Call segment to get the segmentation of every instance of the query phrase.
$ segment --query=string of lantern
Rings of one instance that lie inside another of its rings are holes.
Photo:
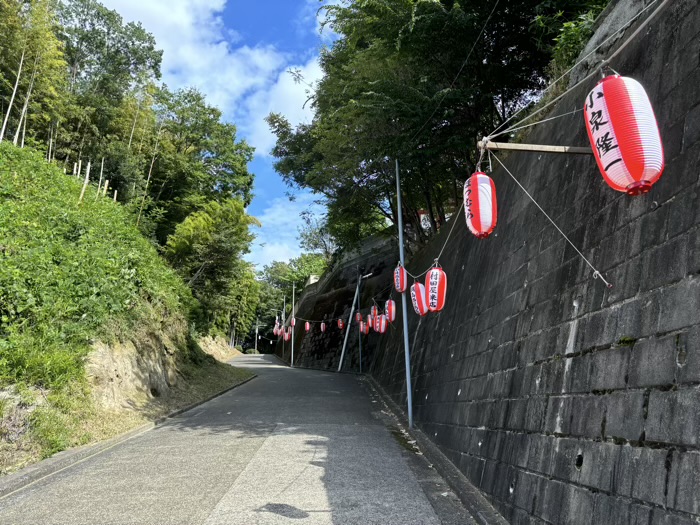
[[[497,162],[592,270],[594,279],[601,279],[608,288],[612,286],[561,229],[493,151],[506,148],[495,144],[492,139],[509,133],[582,112],[591,148],[574,148],[563,146],[542,147],[552,149],[537,150],[537,145],[519,145],[522,150],[593,154],[604,181],[613,189],[633,196],[647,193],[660,178],[665,166],[661,137],[651,103],[642,85],[635,80],[621,75],[609,67],[608,63],[624,49],[662,9],[671,0],[663,0],[656,10],[598,68],[551,101],[506,129],[500,130],[527,107],[522,108],[511,116],[478,144],[480,152],[477,170],[465,181],[462,205],[454,216],[453,224],[438,255],[431,266],[415,276],[399,263],[393,273],[393,283],[370,299],[373,303],[366,318],[358,311],[354,318],[361,334],[369,334],[370,328],[383,335],[396,319],[396,304],[392,297],[394,290],[400,294],[409,292],[414,311],[420,316],[439,312],[444,308],[447,289],[447,275],[438,262],[454,232],[458,217],[463,209],[467,228],[479,240],[487,239],[497,227],[497,209],[496,186],[492,178],[480,169],[486,152],[490,164],[493,157]],[[529,124],[524,123],[562,98],[599,72],[612,71],[601,80],[588,94],[582,108]],[[653,1],[602,42],[544,90],[545,93],[594,53],[628,27],[660,0]],[[310,332],[312,324],[320,324],[323,333],[334,320],[341,331],[346,328],[342,316],[320,321],[293,316],[289,324],[294,327],[296,319],[304,321],[306,333]],[[285,329],[276,319],[275,334],[288,341],[291,336],[291,328]],[[382,310],[377,303],[376,298],[392,290]],[[408,276],[413,278],[413,284],[409,287]],[[425,275],[425,284],[419,281]]]

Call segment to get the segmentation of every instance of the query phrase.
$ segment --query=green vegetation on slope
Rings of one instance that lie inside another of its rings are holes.
[[[135,327],[162,317],[177,316],[186,317],[193,300],[187,287],[159,256],[155,248],[136,229],[133,216],[123,207],[88,190],[82,204],[78,203],[82,183],[45,162],[41,155],[3,143],[0,147],[0,385],[21,382],[50,388],[63,385],[81,377],[83,372],[83,361],[94,338],[109,340],[128,333]]]

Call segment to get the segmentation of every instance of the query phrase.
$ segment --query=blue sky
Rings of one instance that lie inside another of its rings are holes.
[[[314,84],[321,76],[318,60],[319,49],[333,40],[327,29],[319,35],[320,25],[316,15],[320,6],[333,0],[101,0],[104,5],[119,12],[128,21],[138,20],[155,36],[159,48],[163,50],[163,81],[171,88],[194,86],[206,94],[209,102],[219,107],[227,119],[238,126],[239,138],[244,138],[256,148],[256,158],[249,168],[256,175],[255,198],[248,211],[262,221],[263,226],[256,232],[258,237],[248,258],[260,266],[275,260],[286,260],[299,254],[297,229],[300,224],[299,214],[309,208],[322,211],[311,194],[298,193],[293,203],[285,196],[289,190],[274,171],[269,151],[274,145],[274,139],[263,119],[272,111],[284,114],[294,124],[311,121],[312,116],[309,106],[303,107],[308,97],[308,86],[295,83],[288,72],[290,68],[300,69],[307,83]]]

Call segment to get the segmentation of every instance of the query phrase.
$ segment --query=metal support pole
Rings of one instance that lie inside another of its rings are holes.
[[[292,369],[294,366],[294,333],[295,327],[294,329],[295,320],[294,322],[295,308],[295,283],[293,283],[292,304],[292,311],[291,316],[292,320],[290,321],[292,334],[291,339],[291,356],[290,365]]]
[[[518,151],[538,152],[549,153],[563,153],[572,154],[593,155],[593,150],[589,147],[561,146],[546,145],[530,144],[489,142],[479,141],[477,144],[478,149],[482,150],[499,151],[497,150]]]
[[[359,323],[358,324],[358,334],[359,356],[359,371],[361,375],[362,373],[362,336],[361,327]]]
[[[361,281],[361,278],[358,274],[358,281],[355,294],[353,300],[349,317],[342,350],[339,364],[337,372],[340,372],[342,368],[345,353],[347,345],[348,338],[350,330],[350,325],[355,309],[355,305],[357,301],[359,293],[359,289]]]
[[[259,320],[260,319],[256,318],[256,323],[255,342],[255,352],[257,355],[258,351],[258,340],[259,324]]]
[[[407,305],[406,293],[401,293],[402,303],[404,341],[405,363],[407,398],[407,411],[409,428],[413,428],[412,390],[408,328]],[[396,177],[397,199],[397,206],[398,226],[399,240],[400,262],[403,267],[405,264],[404,240],[400,181],[399,162],[396,158]]]
[[[362,345],[361,338],[362,334],[360,330],[359,332],[360,327],[360,323],[358,323],[358,337],[359,359],[359,373],[362,374]],[[361,307],[361,292],[360,285],[362,278],[360,278],[358,284],[358,296],[357,300],[358,312]],[[349,327],[351,325],[348,325],[348,329]]]

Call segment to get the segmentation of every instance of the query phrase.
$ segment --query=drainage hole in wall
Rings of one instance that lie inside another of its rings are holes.
[[[515,483],[515,481],[511,481],[509,488],[509,493],[512,494],[514,493]]]
[[[577,470],[581,470],[583,463],[583,455],[580,453],[579,453],[576,458],[575,465]]]

